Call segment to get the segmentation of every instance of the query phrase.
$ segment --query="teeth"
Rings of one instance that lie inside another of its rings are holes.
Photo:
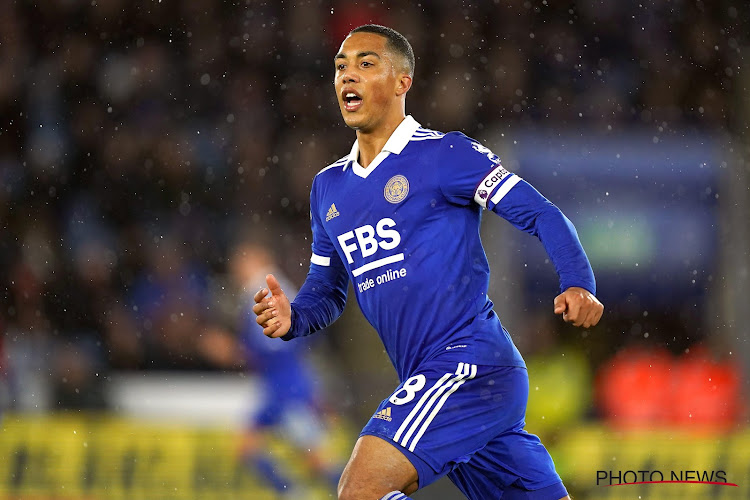
[[[352,93],[347,93],[346,96],[348,98],[356,98],[356,94]]]

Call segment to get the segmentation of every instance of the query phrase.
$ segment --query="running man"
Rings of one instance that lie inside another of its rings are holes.
[[[552,499],[569,498],[551,458],[539,439],[523,430],[528,391],[528,377],[524,362],[488,299],[489,267],[479,234],[481,211],[491,210],[522,230],[538,236],[558,272],[561,293],[554,299],[554,312],[571,324],[588,328],[598,323],[604,308],[595,296],[595,277],[573,226],[560,210],[521,178],[505,169],[489,149],[458,132],[444,133],[426,129],[405,113],[405,99],[414,75],[414,53],[407,39],[390,28],[367,24],[351,31],[335,57],[335,89],[345,124],[356,131],[356,140],[349,154],[320,171],[313,180],[311,199],[312,254],[309,274],[292,304],[273,275],[266,276],[268,287],[256,293],[254,311],[265,335],[286,340],[308,335],[332,323],[343,311],[350,279],[361,311],[379,334],[402,383],[379,406],[362,431],[339,483],[339,499],[398,500],[446,475],[470,499]]]

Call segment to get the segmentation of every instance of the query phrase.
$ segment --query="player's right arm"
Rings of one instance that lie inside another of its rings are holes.
[[[256,303],[253,310],[257,316],[256,320],[264,329],[264,335],[271,337],[280,337],[284,340],[309,335],[328,326],[340,316],[345,308],[349,278],[345,267],[326,232],[320,219],[317,203],[316,176],[311,193],[311,226],[313,238],[310,266],[306,280],[291,304],[272,274],[267,277],[268,289],[261,289],[254,297]]]
[[[277,279],[271,274],[265,276],[268,288],[264,288],[258,291],[254,296],[255,304],[252,309],[256,316],[256,321],[263,329],[264,335],[275,338],[285,335],[291,329],[291,305],[287,296],[281,288]],[[270,290],[271,296],[267,296]]]

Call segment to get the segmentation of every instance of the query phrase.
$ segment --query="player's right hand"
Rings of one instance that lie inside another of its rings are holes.
[[[257,316],[256,320],[259,325],[263,327],[263,332],[266,336],[275,338],[283,336],[291,329],[291,308],[289,300],[281,288],[276,278],[271,273],[265,277],[269,288],[264,288],[260,290],[253,296],[256,303],[253,307],[253,311]],[[270,290],[271,295],[267,296]]]

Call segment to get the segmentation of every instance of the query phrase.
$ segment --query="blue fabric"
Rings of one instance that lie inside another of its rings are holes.
[[[267,427],[278,425],[282,422],[286,413],[293,412],[301,406],[309,407],[311,411],[317,407],[318,395],[315,384],[319,382],[319,378],[307,358],[308,353],[317,339],[311,338],[301,339],[293,343],[286,343],[263,335],[262,329],[256,322],[256,315],[252,312],[253,300],[248,297],[241,323],[241,338],[248,369],[258,375],[262,391],[260,408],[253,415],[249,425]],[[295,288],[281,273],[275,273],[281,287],[290,299],[294,299],[297,293]]]
[[[406,495],[399,491],[394,491],[389,493],[382,497],[381,498],[380,500],[410,500],[410,497],[406,496]]]
[[[586,255],[581,245],[575,228],[569,219],[554,205],[541,195],[538,191],[522,179],[492,210],[510,222],[517,228],[538,237],[541,241],[560,278],[560,292],[572,286],[578,286],[596,295],[596,285],[594,275]]]
[[[292,329],[281,339],[286,340],[309,335],[324,328],[332,323],[342,314],[346,303],[349,278],[343,265],[340,260],[332,259],[332,266],[326,267],[311,264],[306,279],[292,304]]]
[[[291,489],[293,485],[289,478],[278,472],[280,465],[270,459],[256,456],[247,458],[247,465],[256,471],[258,477],[264,480],[277,492],[284,492]]]
[[[474,364],[524,367],[524,362],[501,323],[487,294],[490,271],[479,233],[482,212],[486,207],[509,220],[514,226],[539,236],[560,276],[561,287],[579,286],[595,292],[595,284],[591,268],[573,227],[558,208],[514,174],[504,169],[495,154],[466,136],[456,132],[445,134],[417,127],[408,137],[402,137],[403,148],[391,148],[387,157],[378,164],[368,166],[365,174],[347,157],[322,170],[314,179],[311,194],[312,260],[308,276],[292,306],[292,327],[285,340],[307,335],[333,322],[343,311],[350,279],[361,311],[377,331],[401,381],[408,377],[421,363],[447,350],[461,350],[461,359]],[[403,132],[398,129],[391,138]]]
[[[524,367],[475,366],[466,371],[466,364],[456,365],[455,361],[440,359],[429,361],[396,389],[392,395],[380,404],[360,434],[377,436],[396,446],[417,469],[420,489],[447,475],[471,499],[502,498],[527,498],[532,499],[553,498],[532,494],[562,483],[549,454],[537,437],[523,430],[528,392],[528,375]],[[414,398],[402,403],[411,393]],[[424,385],[419,382],[420,375],[424,376]],[[564,497],[566,493],[562,493],[554,499]],[[522,493],[529,496],[512,496]]]

